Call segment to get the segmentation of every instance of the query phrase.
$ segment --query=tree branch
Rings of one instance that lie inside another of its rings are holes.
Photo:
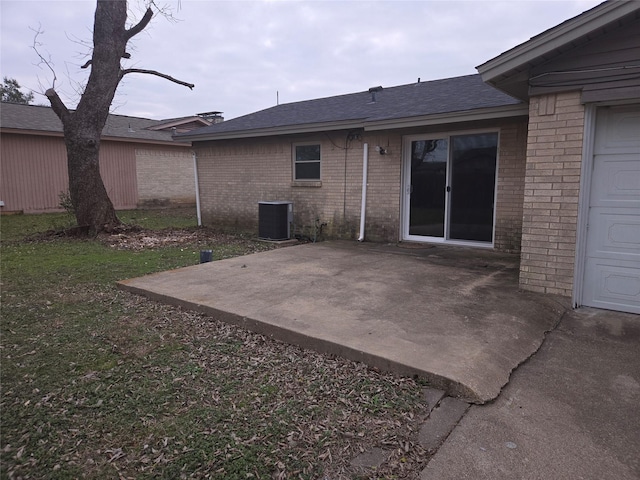
[[[153,11],[149,7],[140,21],[140,22],[129,29],[125,31],[125,38],[128,40],[142,31],[147,26],[151,19],[153,15]]]
[[[143,69],[132,68],[126,69],[121,71],[121,79],[125,75],[131,73],[137,73],[148,74],[158,76],[166,79],[172,82],[188,87],[189,89],[193,89],[195,85],[190,83],[185,82],[174,78],[168,75],[158,72],[154,70],[149,70]]]
[[[52,109],[60,119],[64,125],[67,121],[71,114],[71,113],[66,106],[55,90],[55,85],[57,78],[56,73],[52,65],[51,58],[47,59],[40,53],[39,49],[42,45],[38,40],[38,38],[43,32],[40,25],[37,30],[30,27],[33,32],[35,33],[33,43],[31,47],[40,59],[40,63],[38,65],[44,64],[51,72],[53,76],[52,86],[45,91],[45,96],[49,99]]]
[[[52,109],[64,124],[70,116],[70,112],[64,103],[60,98],[57,93],[53,88],[48,88],[45,93],[51,104]]]
[[[93,62],[92,58],[91,60],[90,58],[85,64],[80,67],[81,69],[85,69],[89,67]],[[121,57],[127,59],[131,58],[131,54],[129,54],[128,52],[124,52]]]
[[[43,46],[38,40],[39,36],[44,33],[39,24],[38,30],[28,27],[35,33],[33,43],[31,47],[36,53],[40,60],[37,66],[44,64],[51,72],[53,76],[52,85],[51,89],[55,88],[55,84],[57,79],[56,73],[52,66],[51,58],[47,59],[40,53],[39,48]]]

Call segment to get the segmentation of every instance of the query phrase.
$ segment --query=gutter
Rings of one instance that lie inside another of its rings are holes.
[[[102,141],[106,141],[130,143],[138,143],[152,145],[158,145],[178,147],[191,147],[191,142],[170,140],[148,139],[141,137],[130,137],[107,135],[101,135],[100,140]],[[0,133],[7,134],[12,134],[30,136],[39,136],[60,138],[64,138],[64,134],[62,131],[44,130],[37,130],[9,127],[0,127]]]
[[[404,118],[383,120],[369,121],[365,123],[364,131],[373,131],[425,126],[485,120],[528,116],[529,112],[529,107],[527,103],[522,102],[516,104],[500,107],[492,107],[463,111]]]
[[[529,115],[528,103],[521,102],[515,104],[497,107],[488,107],[461,111],[391,119],[369,120],[365,119],[334,122],[328,122],[300,125],[292,125],[280,127],[273,127],[206,134],[181,134],[173,138],[198,142],[252,138],[305,133],[313,133],[351,129],[361,129],[365,131],[385,130],[463,122],[507,118]]]
[[[193,163],[194,167],[195,189],[196,200],[197,218],[197,225],[202,227],[201,212],[200,198],[199,185],[199,180],[197,162],[197,157],[195,151],[192,151]]]
[[[336,130],[345,130],[362,129],[364,125],[364,119],[353,120],[295,125],[290,125],[278,127],[270,127],[258,128],[251,130],[240,130],[207,134],[202,133],[191,135],[187,133],[177,135],[173,137],[180,140],[204,142],[204,141],[251,138],[304,133],[311,133]]]
[[[368,164],[368,143],[363,143],[363,162],[362,185],[362,197],[361,201],[360,224],[360,232],[358,240],[360,242],[364,241],[365,229],[366,206],[367,186]]]

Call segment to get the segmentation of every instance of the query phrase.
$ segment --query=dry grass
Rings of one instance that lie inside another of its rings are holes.
[[[220,257],[255,252],[269,247],[242,236],[227,235],[200,229],[173,229],[157,231],[126,232],[86,242],[56,237],[37,241],[13,241],[2,245],[2,335],[0,352],[2,363],[0,470],[1,478],[331,478],[417,478],[427,455],[414,441],[425,411],[420,385],[412,379],[383,374],[364,365],[291,346],[202,315],[159,304],[115,289],[113,282],[118,279],[195,263],[198,249],[208,245]],[[353,467],[350,460],[375,446],[393,453],[378,470]]]

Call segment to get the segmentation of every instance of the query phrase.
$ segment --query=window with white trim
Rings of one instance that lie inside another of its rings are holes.
[[[321,179],[321,148],[320,144],[298,144],[293,146],[294,166],[294,181],[317,181]]]

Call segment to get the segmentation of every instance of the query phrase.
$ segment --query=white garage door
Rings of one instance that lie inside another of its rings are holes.
[[[588,306],[634,313],[640,313],[640,106],[633,106],[600,108],[597,113],[596,130],[588,223],[585,265],[583,287],[583,304]]]

